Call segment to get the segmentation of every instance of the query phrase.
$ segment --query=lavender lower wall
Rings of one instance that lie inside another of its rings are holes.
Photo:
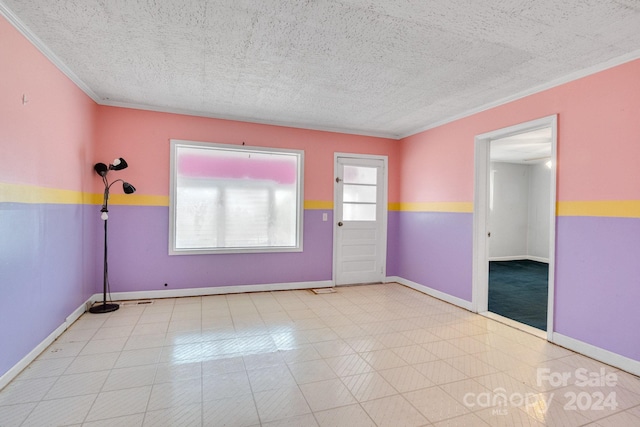
[[[64,322],[67,317],[94,293],[95,264],[94,255],[95,245],[92,224],[95,215],[90,206],[73,205],[0,203],[0,376],[4,374],[31,351]]]
[[[109,214],[109,277],[112,292],[119,292],[260,284],[332,280],[332,210],[304,210],[303,252],[287,253],[195,255],[168,255],[169,207],[137,206],[111,206]],[[322,221],[322,213],[328,213],[328,221]]]
[[[640,219],[597,217],[559,217],[557,225],[556,273],[555,292],[555,328],[556,332],[630,358],[640,361],[640,260]]]
[[[398,276],[428,287],[468,301],[472,299],[472,257],[473,215],[468,213],[419,212],[406,212],[390,211],[388,225],[389,233],[387,272],[388,276]]]

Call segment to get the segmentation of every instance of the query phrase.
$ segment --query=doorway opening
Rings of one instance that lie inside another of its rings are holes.
[[[476,182],[474,206],[474,269],[473,302],[474,309],[478,312],[539,336],[550,338],[553,330],[553,279],[555,250],[556,115],[476,136]]]

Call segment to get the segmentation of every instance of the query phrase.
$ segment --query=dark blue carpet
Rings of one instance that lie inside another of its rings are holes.
[[[490,261],[489,266],[489,283],[488,306],[489,311],[536,328],[546,331],[547,325],[548,279],[548,264],[529,260],[520,260],[516,261]]]

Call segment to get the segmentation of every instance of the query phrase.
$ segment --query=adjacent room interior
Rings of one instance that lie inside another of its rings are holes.
[[[547,332],[548,285],[551,217],[550,175],[552,171],[551,127],[494,140],[490,142],[489,215],[489,266],[488,307],[489,311]]]

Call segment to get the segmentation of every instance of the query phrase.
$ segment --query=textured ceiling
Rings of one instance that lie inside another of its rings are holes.
[[[461,116],[610,64],[640,57],[640,0],[230,0],[0,0],[0,9],[32,38],[99,103],[310,128],[395,137],[402,137]]]

